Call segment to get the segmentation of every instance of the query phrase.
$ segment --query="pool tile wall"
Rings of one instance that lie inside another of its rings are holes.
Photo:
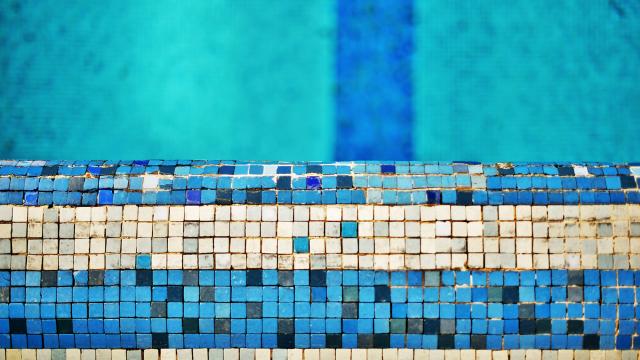
[[[0,357],[16,359],[124,359],[256,359],[275,358],[336,359],[456,359],[477,358],[548,359],[637,359],[640,346],[638,315],[640,275],[640,210],[638,186],[640,164],[568,163],[558,164],[374,162],[309,163],[178,161],[0,161]]]

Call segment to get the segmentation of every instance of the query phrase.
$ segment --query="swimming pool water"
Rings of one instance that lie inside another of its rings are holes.
[[[581,160],[628,161],[639,158],[640,120],[640,4],[623,0],[510,2],[406,1],[411,16],[391,19],[385,15],[392,3],[358,0],[363,10],[347,18],[350,23],[339,22],[338,1],[192,1],[179,5],[173,1],[116,1],[107,3],[38,1],[1,1],[0,8],[0,158],[171,158],[331,160],[366,131],[394,138],[393,125],[402,120],[376,99],[393,99],[396,82],[409,83],[410,92],[397,101],[411,99],[409,155],[416,160]],[[363,66],[336,49],[341,45],[368,43],[370,51],[394,49],[393,41],[375,46],[390,24],[406,27],[412,39],[410,76],[377,77],[365,72],[383,68],[394,74],[394,56],[387,56],[375,66]],[[374,79],[374,91],[366,91],[354,99],[347,125],[336,121],[337,93],[353,91],[361,79]],[[359,156],[397,154],[388,138]],[[336,74],[339,61],[353,68],[348,82]],[[345,137],[343,127],[356,125],[362,130]],[[346,24],[363,32],[340,32],[339,27]]]

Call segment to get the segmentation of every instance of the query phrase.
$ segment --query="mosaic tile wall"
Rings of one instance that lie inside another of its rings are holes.
[[[640,203],[640,164],[499,164],[388,162],[301,163],[179,162],[171,161],[92,162],[1,161],[0,166],[0,349],[0,358],[21,359],[203,359],[297,359],[452,359],[483,358],[542,359],[637,359],[640,346]]]

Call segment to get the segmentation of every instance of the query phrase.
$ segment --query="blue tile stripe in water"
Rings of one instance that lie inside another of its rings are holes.
[[[413,0],[378,1],[370,0],[355,0],[351,1],[338,1],[337,19],[338,23],[336,70],[337,91],[336,98],[336,114],[337,128],[334,157],[338,160],[360,160],[379,159],[408,160],[413,158],[413,115],[411,59],[414,45],[413,22]]]
[[[22,271],[0,272],[0,347],[29,348],[183,348],[211,347],[294,348],[404,348],[510,349],[521,348],[562,349],[640,349],[639,327],[640,271],[565,270],[511,271],[402,271],[240,270],[236,271],[210,270],[93,270],[88,271]]]
[[[49,205],[174,204],[198,205],[203,204],[430,204],[485,205],[517,204],[536,205],[561,204],[603,204],[640,203],[640,193],[638,188],[639,164],[574,163],[570,164],[489,164],[467,163],[374,162],[358,163],[261,163],[186,161],[55,162],[33,161],[2,161],[0,165],[0,204]]]

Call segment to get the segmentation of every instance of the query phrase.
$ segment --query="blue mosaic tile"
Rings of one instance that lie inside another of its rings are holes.
[[[106,162],[92,161],[88,166],[83,162],[31,161],[6,161],[0,161],[0,204],[43,205],[67,205],[180,204],[189,205],[212,204],[445,204],[471,205],[530,204],[543,205],[566,204],[603,204],[640,203],[640,191],[638,187],[638,166],[598,163],[569,164],[497,164],[388,162],[306,163],[262,163],[183,161],[179,167],[173,162],[132,161]]]
[[[0,346],[4,348],[181,348],[185,347],[348,348],[380,348],[397,347],[439,349],[637,349],[640,345],[637,302],[639,298],[640,271],[573,270],[513,271],[413,271],[397,272],[345,270],[341,271],[299,270],[292,271],[260,270],[225,271],[221,270],[139,270],[41,271],[0,271]]]

